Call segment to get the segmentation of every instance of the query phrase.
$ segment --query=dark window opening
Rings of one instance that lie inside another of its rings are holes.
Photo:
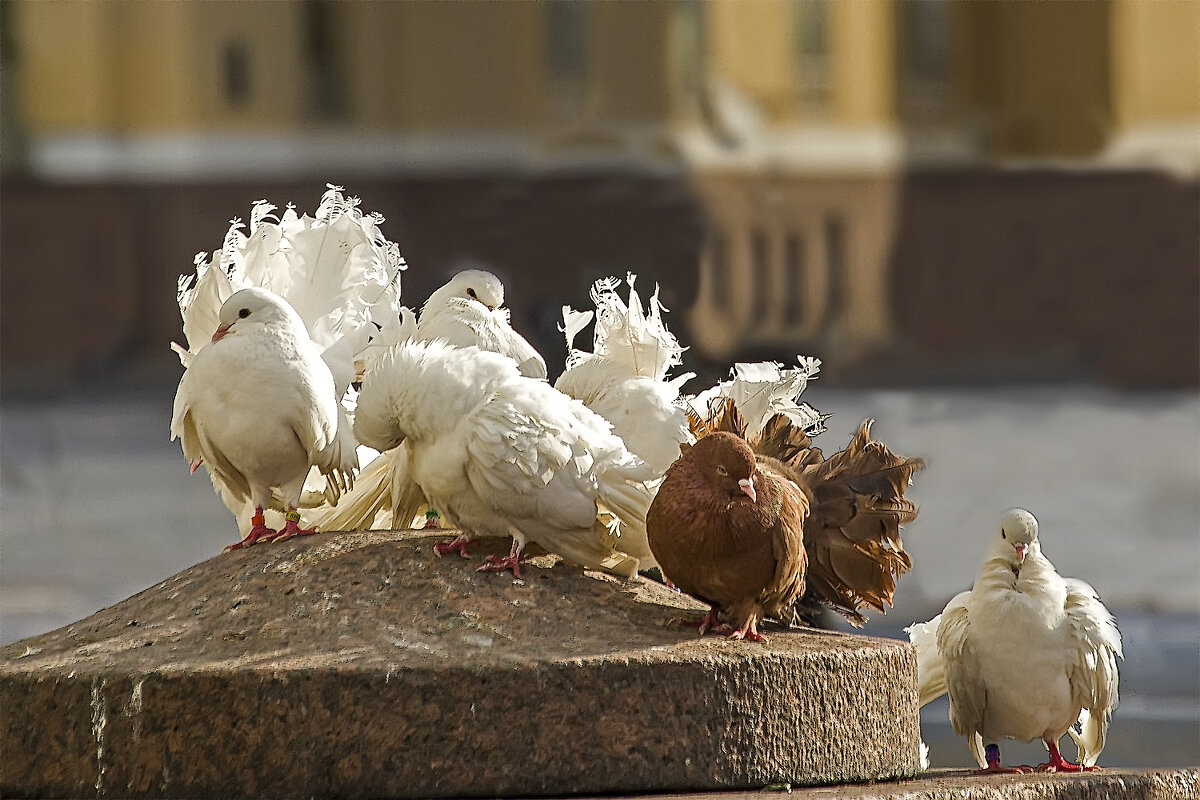
[[[222,53],[222,67],[224,94],[227,102],[231,107],[240,108],[248,104],[252,92],[250,62],[250,57],[245,42],[238,40],[231,40],[225,44]]]

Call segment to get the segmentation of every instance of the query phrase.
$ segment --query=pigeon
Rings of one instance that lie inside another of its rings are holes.
[[[649,313],[645,312],[635,286],[636,276],[628,273],[629,301],[623,301],[616,290],[620,283],[615,277],[597,280],[589,293],[596,308],[595,314],[563,307],[564,330],[569,351],[565,370],[555,382],[555,388],[579,400],[609,421],[630,450],[647,462],[659,476],[680,456],[680,445],[693,441],[684,403],[679,398],[681,386],[695,376],[687,372],[667,381],[667,371],[680,364],[684,349],[666,327],[657,288],[649,301]],[[592,353],[573,348],[576,336],[595,317]]]
[[[735,365],[733,379],[692,399],[691,427],[698,438],[723,430],[742,437],[759,457],[770,457],[782,465],[808,498],[810,511],[804,526],[804,544],[809,562],[804,596],[789,608],[777,608],[772,616],[783,624],[818,623],[821,609],[829,608],[843,615],[852,624],[859,628],[867,621],[862,611],[867,607],[884,614],[892,605],[897,581],[913,564],[903,546],[901,527],[916,519],[918,508],[905,495],[914,475],[925,464],[921,459],[901,457],[870,436],[874,420],[863,420],[845,448],[826,458],[810,439],[824,430],[828,415],[796,400],[820,367],[818,360],[801,358],[799,368],[786,370],[773,363]],[[703,417],[694,410],[708,397],[708,413]]]
[[[176,392],[171,428],[172,440],[179,438],[193,472],[203,464],[224,496],[253,506],[252,526],[242,540],[226,549],[247,547],[261,540],[280,540],[314,531],[300,527],[299,501],[310,468],[316,466],[323,474],[348,473],[357,468],[356,452],[337,437],[338,405],[333,376],[297,313],[286,301],[266,289],[254,287],[237,291],[221,306],[211,343],[193,355]],[[286,514],[284,528],[277,530],[267,527],[264,515],[274,489],[280,490]]]
[[[917,650],[920,703],[924,704],[945,692],[950,696],[950,719],[957,734],[964,736],[983,773],[1028,771],[1029,767],[1002,767],[999,742],[1006,737],[1026,742],[1040,737],[1049,752],[1049,761],[1036,767],[1044,772],[1093,770],[1104,745],[1111,714],[1118,704],[1118,658],[1123,658],[1121,638],[1114,619],[1091,586],[1081,580],[1061,577],[1040,549],[1038,520],[1027,510],[1015,508],[1003,512],[971,590],[955,596],[937,618],[906,629]],[[1064,760],[1057,743],[1068,732],[1079,749],[1079,764]]]
[[[456,347],[472,346],[509,357],[516,363],[521,374],[529,377],[545,379],[547,374],[545,361],[532,345],[511,327],[509,309],[503,308],[504,286],[495,275],[485,270],[472,269],[459,272],[444,285],[432,293],[422,308],[417,325],[417,337],[426,341],[441,339]]]
[[[651,552],[642,534],[649,493],[642,483],[651,476],[647,464],[629,452],[604,419],[543,381],[521,375],[513,359],[472,346],[458,349],[441,340],[400,342],[364,378],[353,428],[360,442],[384,451],[403,444],[407,447],[411,477],[431,505],[452,524],[477,535],[513,536],[513,545],[508,558],[492,557],[481,569],[519,573],[519,559],[527,540],[582,566],[631,577]]]
[[[510,326],[508,309],[503,308],[504,286],[493,273],[477,269],[459,271],[444,285],[432,293],[424,305],[414,327],[405,323],[402,331],[390,339],[393,343],[411,339],[426,341],[439,339],[455,347],[474,346],[506,356],[516,363],[521,374],[531,378],[546,379],[546,363],[534,347]],[[416,517],[425,514],[433,528],[438,517],[413,479],[407,445],[400,444],[366,466],[356,479],[356,488],[334,507],[323,509],[318,518],[323,526],[341,529],[358,529],[380,527],[410,527]],[[434,550],[439,556],[454,552],[468,558],[467,547],[473,535],[465,530],[453,540],[434,544]]]
[[[360,211],[358,198],[344,196],[341,187],[329,185],[314,215],[300,215],[290,206],[280,215],[274,205],[262,199],[253,205],[247,230],[240,219],[233,219],[220,251],[197,254],[195,274],[180,278],[178,301],[188,347],[172,344],[186,370],[202,349],[208,347],[223,303],[237,290],[258,286],[280,296],[296,312],[333,376],[337,411],[337,436],[344,453],[356,448],[351,428],[355,394],[352,384],[372,362],[413,328],[415,319],[405,324],[404,311],[399,302],[399,275],[407,266],[396,245],[385,238],[380,229],[382,215]],[[353,485],[353,473],[339,470],[325,476],[315,469],[310,471],[300,505],[309,510],[334,503]],[[235,499],[210,472],[215,487],[237,519],[243,534],[251,530],[253,507]],[[360,446],[358,456],[364,464],[377,454]],[[270,505],[283,507],[283,497],[275,495]]]
[[[729,432],[716,432],[701,439],[671,465],[650,507],[646,521],[650,547],[662,571],[677,588],[709,604],[712,609],[700,625],[701,633],[711,628],[728,634],[732,638],[766,642],[757,625],[763,618],[795,603],[804,592],[807,559],[804,547],[804,525],[810,511],[808,499],[783,465],[771,458],[758,458],[743,439]],[[718,614],[724,610],[732,622],[727,626],[719,625]]]

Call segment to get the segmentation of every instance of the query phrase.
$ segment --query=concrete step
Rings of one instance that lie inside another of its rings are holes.
[[[0,647],[0,791],[7,796],[391,796],[396,797],[507,796],[748,789],[775,783],[804,785],[887,780],[915,775],[919,767],[914,655],[906,643],[830,632],[769,630],[766,645],[703,637],[676,620],[701,613],[703,606],[650,580],[616,580],[541,556],[521,568],[523,580],[475,571],[478,555],[507,553],[508,540],[482,540],[468,559],[434,557],[428,533],[376,531],[314,535],[212,558],[71,626]]]

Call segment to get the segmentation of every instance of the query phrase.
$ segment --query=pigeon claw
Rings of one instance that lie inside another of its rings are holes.
[[[301,528],[294,520],[288,519],[284,528],[275,534],[269,541],[282,542],[295,536],[310,535],[317,532],[315,528]]]
[[[520,559],[518,555],[510,555],[506,557],[501,557],[494,555],[489,555],[483,564],[477,568],[476,572],[497,572],[512,571],[514,578],[521,579],[519,567]]]
[[[748,625],[746,628],[735,630],[728,634],[729,638],[735,640],[744,640],[765,644],[769,641],[765,636],[755,630],[753,625]]]
[[[1063,758],[1057,746],[1057,743],[1046,743],[1050,754],[1049,761],[1043,764],[1039,764],[1036,769],[1040,772],[1082,772],[1093,771],[1095,767],[1088,767],[1070,762]]]
[[[280,533],[266,526],[262,521],[257,521],[256,523],[242,540],[233,544],[229,545],[222,549],[222,554],[233,551],[250,547],[260,541],[273,541]]]
[[[997,764],[986,767],[988,768],[973,770],[972,775],[978,776],[996,774],[1020,774],[1032,772],[1034,768],[1024,765],[1020,766],[1006,767]]]
[[[727,626],[719,622],[719,609],[714,606],[700,622],[698,628],[699,635],[702,636],[711,630],[720,633],[724,628],[727,633],[732,629]]]
[[[976,770],[971,774],[976,775],[1005,774],[1018,774],[1032,772],[1033,768],[1027,765],[1008,767],[1002,766],[999,746],[995,743],[986,745],[985,754],[987,768]]]
[[[460,534],[454,539],[447,542],[438,542],[433,545],[434,553],[439,557],[444,556],[452,552],[458,552],[462,558],[468,558],[469,556],[467,549],[470,539],[466,534]]]

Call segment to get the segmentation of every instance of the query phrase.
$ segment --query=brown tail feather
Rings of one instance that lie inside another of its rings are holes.
[[[912,475],[924,465],[920,459],[905,459],[891,452],[883,443],[869,440],[872,420],[863,421],[847,448],[803,472],[813,496],[813,512],[805,531],[805,542],[809,555],[809,586],[814,598],[835,608],[858,626],[866,622],[859,609],[868,606],[884,613],[892,605],[896,580],[911,568],[911,558],[904,550],[899,528],[917,517],[917,506],[905,496]]]

